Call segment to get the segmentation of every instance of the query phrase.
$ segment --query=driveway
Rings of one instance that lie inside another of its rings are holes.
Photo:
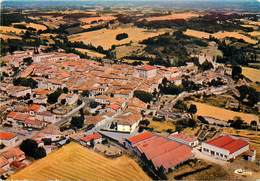
[[[207,155],[204,154],[200,152],[197,148],[193,148],[192,152],[194,153],[195,158],[201,159],[206,161],[214,163],[220,165],[225,166],[231,163],[222,160],[216,159]]]

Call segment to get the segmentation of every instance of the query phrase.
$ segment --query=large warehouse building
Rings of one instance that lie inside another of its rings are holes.
[[[225,160],[235,159],[236,157],[249,150],[249,142],[244,139],[228,135],[223,135],[207,142],[203,142],[202,145],[202,153],[213,157],[218,159]]]
[[[143,161],[151,163],[156,170],[158,170],[162,168],[165,173],[169,172],[170,170],[174,170],[176,167],[193,158],[192,148],[184,144],[179,143],[170,139],[166,137],[160,136],[156,134],[149,132],[144,132],[137,135],[131,137],[126,140],[126,147],[131,150],[139,156]]]

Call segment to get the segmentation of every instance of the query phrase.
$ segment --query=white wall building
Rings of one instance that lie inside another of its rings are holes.
[[[202,153],[213,157],[218,159],[225,160],[235,159],[236,157],[249,150],[249,145],[248,141],[244,140],[244,139],[232,136],[227,135],[223,135],[207,142],[203,142],[202,145]]]

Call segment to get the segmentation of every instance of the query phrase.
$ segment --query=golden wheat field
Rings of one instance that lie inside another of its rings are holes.
[[[226,32],[228,31],[219,32],[211,34],[206,32],[200,31],[189,29],[187,29],[184,33],[185,35],[194,37],[199,38],[203,38],[207,39],[211,36],[218,39],[230,38],[241,39],[248,43],[252,44],[256,44],[258,41],[251,38],[247,36],[237,32]]]
[[[88,56],[93,57],[100,58],[104,58],[105,56],[105,55],[94,51],[80,48],[76,48],[77,51],[81,51],[80,52],[85,54],[85,52]]]
[[[255,31],[248,33],[249,35],[255,37],[260,36],[260,31]]]
[[[2,34],[0,32],[0,38],[4,40],[11,39],[20,39],[22,38],[14,35],[10,35]]]
[[[197,17],[199,17],[201,14],[193,12],[184,12],[182,13],[175,13],[168,15],[160,16],[156,16],[145,18],[145,20],[150,21],[156,21],[169,20],[184,19],[186,20],[189,19]],[[144,19],[139,19],[142,20]]]
[[[241,39],[248,43],[252,44],[256,44],[258,41],[251,38],[245,35],[241,34],[237,32],[228,32],[224,31],[222,32],[218,32],[212,35],[216,38],[219,39],[223,39],[228,37],[230,38]]]
[[[26,25],[27,29],[29,27],[36,29],[37,31],[42,30],[42,31],[47,29],[48,28],[44,25],[33,23],[27,23]]]
[[[99,21],[108,21],[116,19],[116,17],[112,16],[102,16],[100,17],[94,17],[82,18],[78,19],[83,23],[89,24],[94,21],[98,22]]]
[[[0,33],[12,33],[19,34],[26,31],[26,30],[16,28],[7,26],[0,26]]]
[[[236,112],[221,108],[213,106],[203,103],[195,102],[191,102],[197,106],[197,115],[210,117],[218,119],[225,121],[231,120],[235,118],[235,117],[239,117],[245,121],[246,122],[250,124],[252,122],[250,121],[256,120],[258,121],[259,119],[257,115],[251,114]]]
[[[121,181],[123,180],[126,181],[151,180],[143,171],[138,165],[135,161],[125,156],[120,157],[116,159],[109,159],[105,157],[74,142],[72,142],[67,145],[52,153],[51,153],[46,157],[31,164],[31,165],[11,176],[10,179],[16,180],[20,180],[24,179],[41,181],[50,180],[85,180],[98,181],[102,180]]]
[[[242,74],[248,78],[252,81],[255,82],[260,82],[260,70],[252,68],[246,67],[242,67]]]
[[[200,31],[189,29],[187,29],[184,33],[185,35],[194,37],[199,38],[203,38],[208,39],[209,38],[211,34],[206,32]]]
[[[101,30],[87,32],[76,34],[69,36],[69,40],[72,41],[82,41],[87,44],[91,44],[97,47],[97,46],[101,46],[105,49],[110,49],[112,45],[119,45],[126,44],[131,42],[138,42],[146,39],[152,37],[160,35],[165,33],[166,31],[165,30],[151,31],[150,31],[146,29],[134,27],[123,27],[125,28],[119,27],[121,28],[111,29],[99,29]],[[120,41],[116,40],[116,34],[126,33],[128,34],[128,38],[121,40]]]

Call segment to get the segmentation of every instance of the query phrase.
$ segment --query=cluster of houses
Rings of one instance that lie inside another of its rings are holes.
[[[15,128],[30,128],[41,129],[43,128],[48,124],[56,122],[56,116],[49,112],[44,105],[36,104],[32,103],[34,104],[27,105],[27,104],[16,107],[14,111],[9,112],[6,116],[6,119],[3,120],[2,125]]]
[[[16,169],[20,169],[26,166],[27,165],[23,162],[25,159],[25,155],[23,151],[16,147],[11,147],[14,146],[18,140],[18,138],[16,134],[8,132],[0,132],[0,139],[1,145],[3,145],[7,147],[7,149],[3,152],[0,155],[0,175],[2,175],[11,169],[16,170]]]
[[[157,90],[164,77],[178,85],[181,84],[182,77],[186,75],[193,75],[197,70],[192,63],[184,67],[176,67],[168,68],[157,66],[144,65],[135,67],[123,64],[102,64],[79,58],[79,56],[72,54],[58,53],[50,53],[32,54],[29,52],[19,52],[2,58],[7,65],[2,69],[11,75],[10,67],[18,67],[23,65],[23,58],[32,57],[33,63],[28,66],[23,68],[19,74],[21,77],[34,79],[38,83],[38,87],[34,89],[22,86],[14,86],[9,79],[5,80],[0,86],[0,90],[2,94],[17,102],[27,96],[32,102],[19,107],[11,106],[1,124],[13,128],[35,128],[33,129],[43,130],[33,137],[40,144],[44,144],[42,140],[47,138],[60,145],[65,144],[68,138],[64,138],[60,132],[52,131],[46,133],[45,127],[59,121],[59,117],[54,111],[50,112],[48,108],[47,98],[49,94],[59,89],[67,88],[69,93],[62,93],[58,98],[57,103],[60,105],[70,106],[76,104],[80,98],[80,94],[89,97],[99,105],[91,110],[93,114],[85,117],[87,124],[93,126],[77,140],[84,146],[92,146],[102,142],[104,138],[110,138],[116,141],[121,145],[130,150],[153,169],[158,171],[161,170],[166,173],[172,170],[195,157],[193,149],[200,144],[197,139],[188,136],[182,133],[173,133],[166,137],[146,131],[138,134],[138,126],[143,117],[143,112],[147,110],[147,104],[143,102],[134,96],[134,91],[140,90],[152,93],[155,89]],[[210,141],[202,143],[202,153],[215,158],[225,160],[235,159],[239,155],[247,153],[248,159],[255,160],[255,150],[251,148],[247,140],[230,136],[220,136]],[[23,153],[17,148],[12,148],[11,153],[4,153],[0,155],[0,169],[6,170],[13,165],[23,167],[22,161],[25,157]],[[17,141],[17,135],[10,133],[0,133],[0,140],[3,145],[12,147]],[[209,72],[191,77],[194,80],[202,84],[219,76],[219,73]],[[51,152],[54,147],[50,146],[48,148],[47,152]]]

